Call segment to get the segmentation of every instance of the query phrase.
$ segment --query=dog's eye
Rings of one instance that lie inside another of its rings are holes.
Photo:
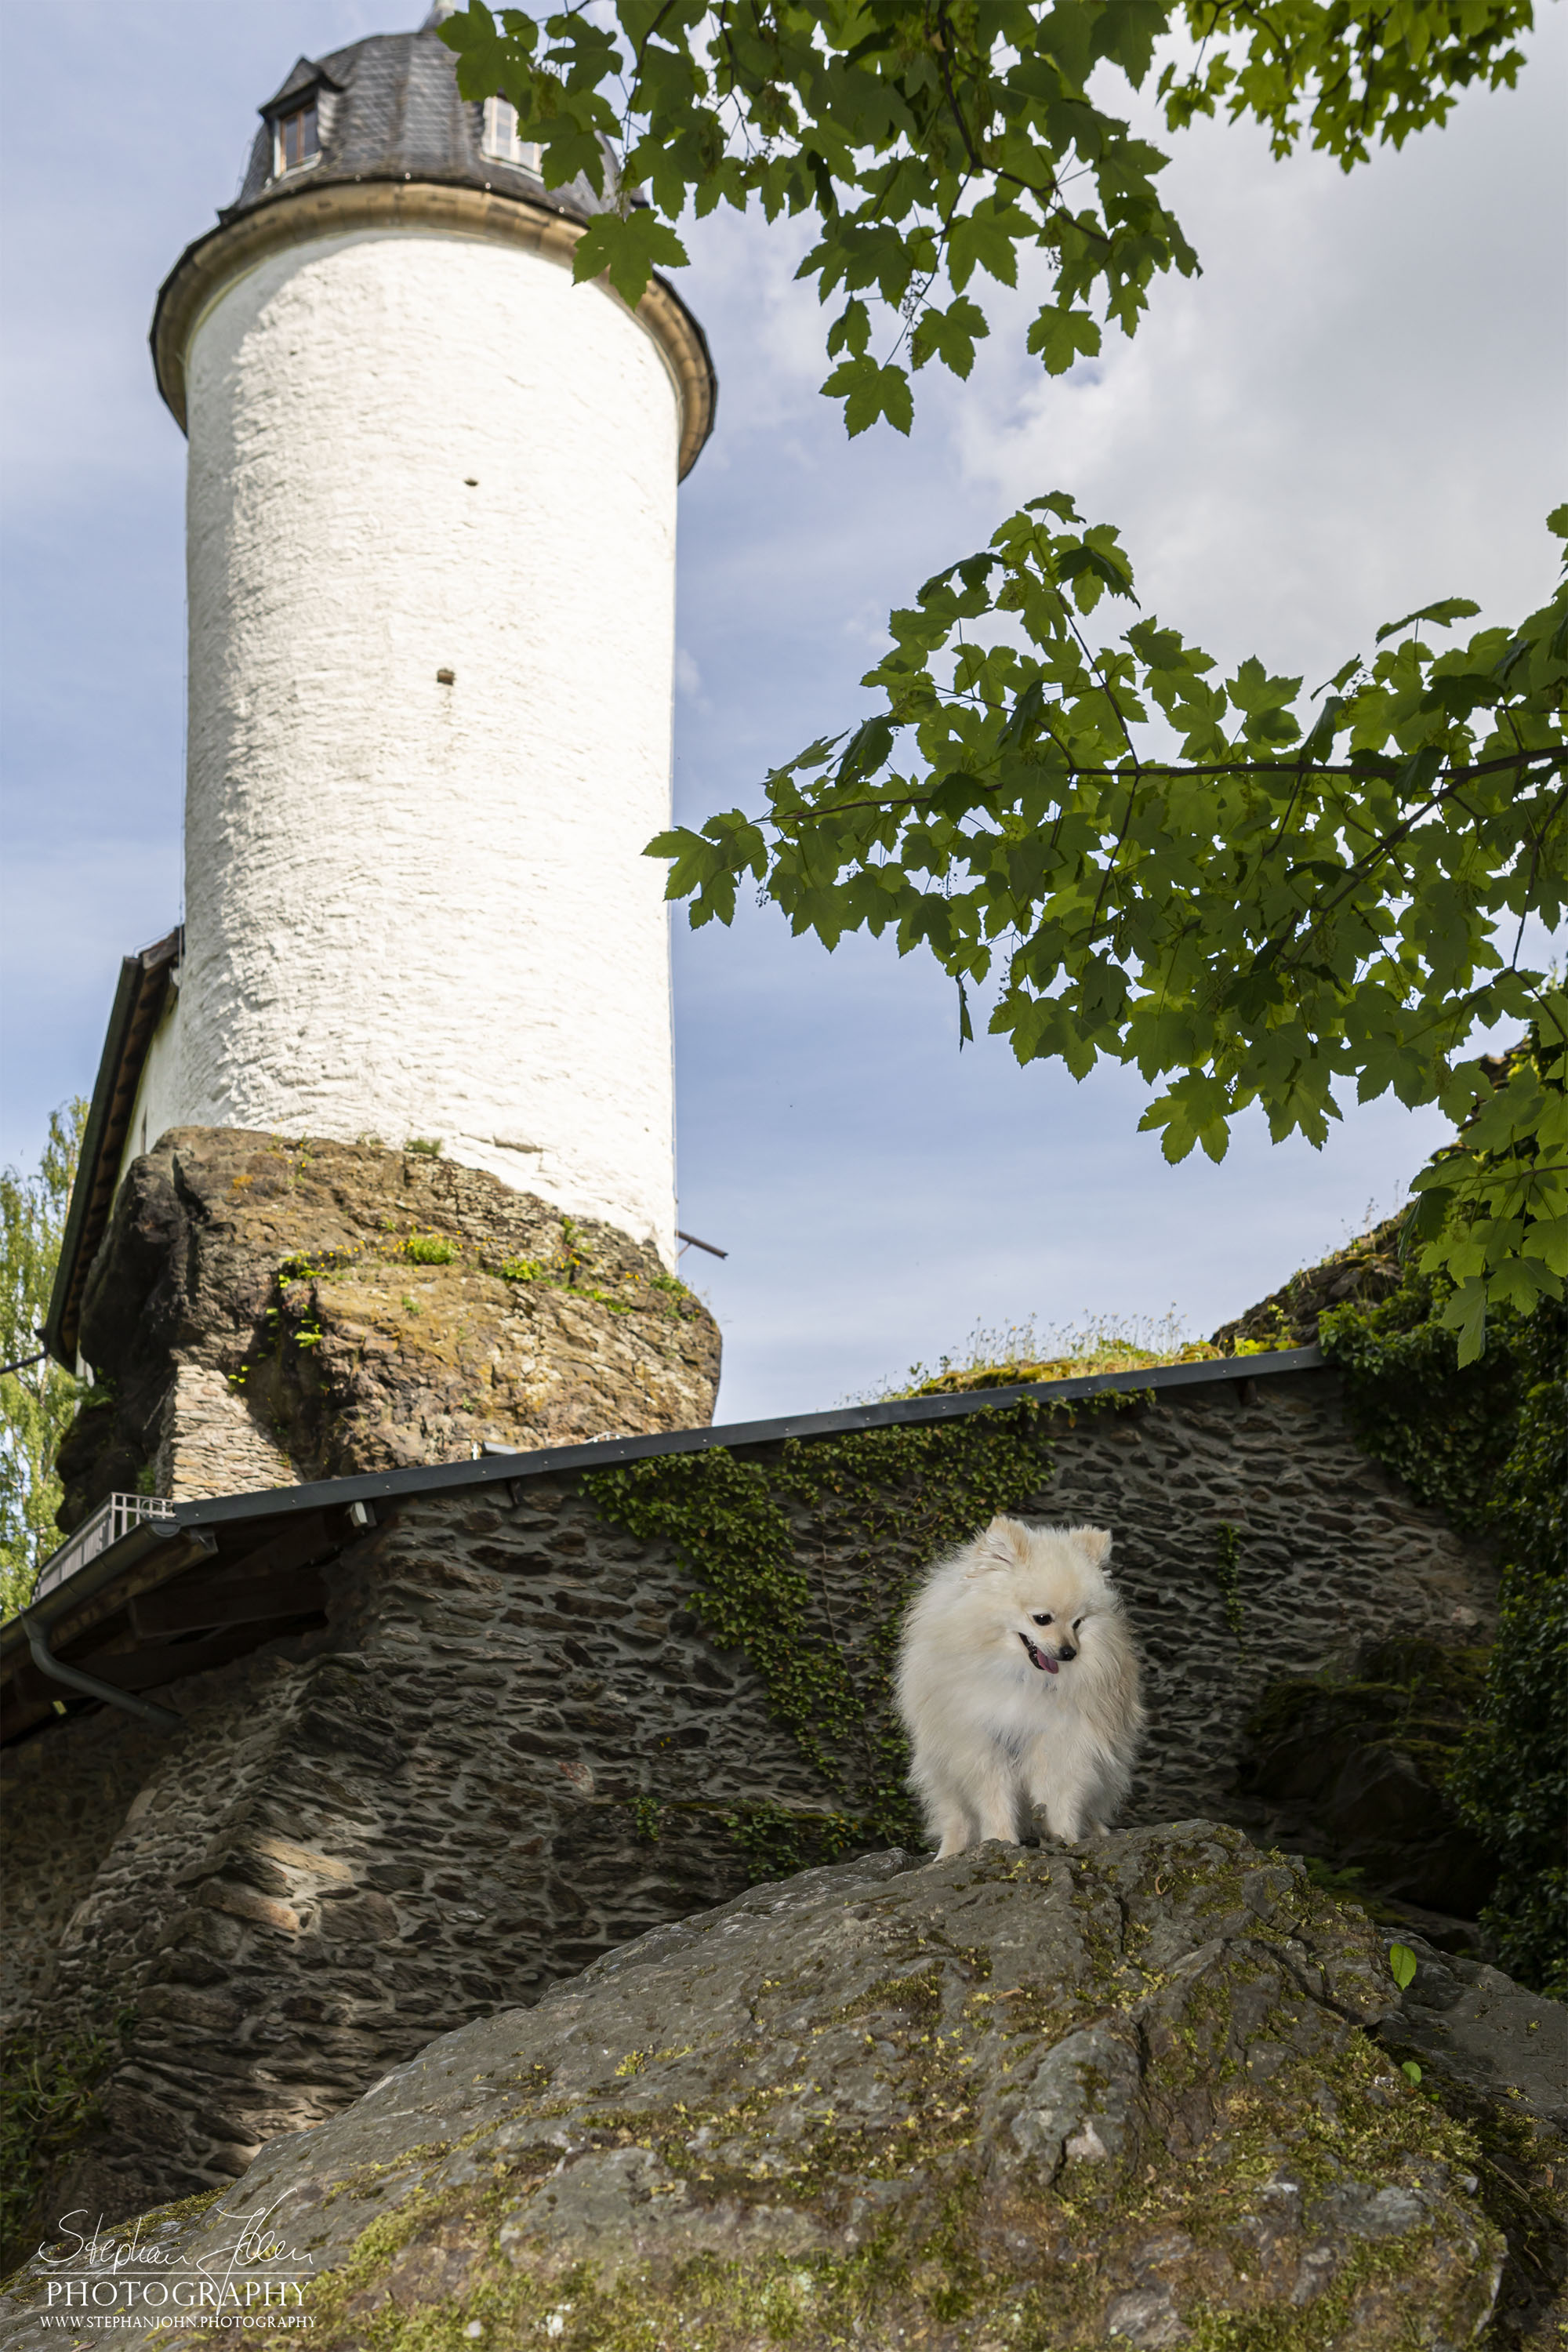
[[[1072,1629],[1075,1633],[1080,1630],[1083,1620],[1081,1619],[1074,1621]]]
[[[1042,1627],[1049,1625],[1053,1621],[1052,1615],[1048,1612],[1034,1614],[1032,1622]]]

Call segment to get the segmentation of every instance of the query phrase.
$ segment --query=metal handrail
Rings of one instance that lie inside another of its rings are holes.
[[[33,1604],[56,1590],[136,1526],[151,1519],[174,1523],[175,1505],[169,1498],[115,1492],[41,1565],[30,1600]]]

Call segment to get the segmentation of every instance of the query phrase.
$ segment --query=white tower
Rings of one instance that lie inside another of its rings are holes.
[[[662,869],[640,852],[668,819],[677,485],[710,430],[716,387],[702,332],[669,289],[655,282],[635,316],[605,285],[573,286],[572,251],[598,200],[584,183],[548,193],[504,103],[465,103],[433,16],[421,33],[373,38],[296,68],[268,104],[240,198],[179,261],[161,292],[152,336],[161,392],[188,433],[189,709],[184,950],[175,1008],[152,1041],[127,1146],[183,1123],[401,1143],[439,1137],[447,1155],[655,1243],[668,1262],[674,1244],[670,1010]]]

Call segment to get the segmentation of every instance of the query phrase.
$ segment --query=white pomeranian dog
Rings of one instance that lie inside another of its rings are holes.
[[[1016,1842],[1028,1823],[1027,1805],[1040,1806],[1052,1836],[1075,1843],[1089,1830],[1102,1834],[1126,1793],[1144,1717],[1139,1696],[1139,1666],[1129,1629],[1105,1569],[1112,1537],[1095,1528],[1038,1529],[1001,1516],[964,1549],[934,1567],[909,1608],[902,1633],[896,1699],[913,1752],[909,1785],[921,1801],[941,1857],[989,1839]]]

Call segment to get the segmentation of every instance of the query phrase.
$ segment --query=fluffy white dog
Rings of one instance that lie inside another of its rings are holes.
[[[909,1609],[901,1638],[896,1699],[913,1751],[909,1787],[919,1796],[942,1857],[985,1840],[1016,1841],[1026,1823],[1026,1801],[1042,1806],[1050,1834],[1071,1843],[1091,1828],[1101,1835],[1127,1790],[1144,1715],[1140,1702],[1138,1663],[1126,1621],[1105,1570],[1112,1538],[1099,1528],[1037,1529],[1000,1516],[966,1548],[933,1568]]]

